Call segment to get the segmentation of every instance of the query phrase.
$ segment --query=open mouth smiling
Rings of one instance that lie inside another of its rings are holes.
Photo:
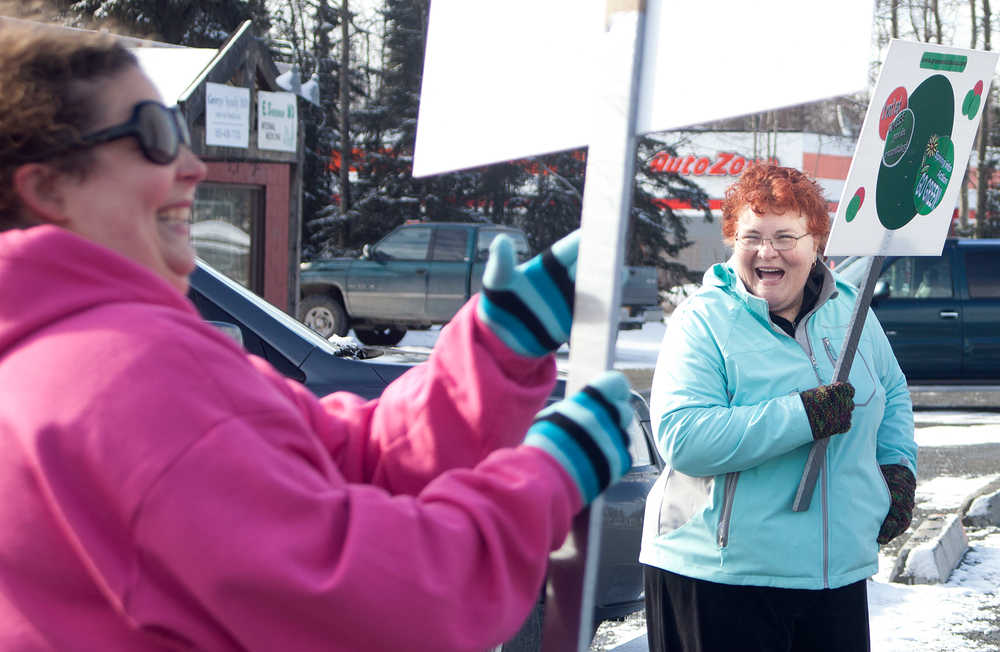
[[[782,269],[774,267],[757,267],[754,271],[758,279],[764,281],[780,281],[784,276],[786,272]]]

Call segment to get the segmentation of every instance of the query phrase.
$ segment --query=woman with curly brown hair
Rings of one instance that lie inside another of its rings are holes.
[[[512,242],[498,237],[487,262],[483,293],[470,301],[442,333],[429,359],[392,382],[375,401],[340,392],[319,399],[203,321],[184,293],[196,262],[188,233],[195,188],[206,174],[177,107],[167,107],[132,55],[110,37],[0,23],[0,636],[1,650],[295,650],[471,651],[486,649],[514,635],[536,601],[550,551],[562,544],[574,514],[631,466],[627,449],[628,387],[621,373],[608,372],[579,393],[542,410],[555,384],[554,352],[569,336],[577,241],[571,236],[516,268]]]
[[[860,651],[869,649],[866,581],[877,569],[878,547],[907,529],[913,508],[916,462],[912,407],[905,380],[880,325],[869,310],[848,382],[832,383],[834,369],[857,298],[857,289],[839,280],[818,260],[831,228],[827,206],[817,183],[795,169],[755,163],[725,192],[722,233],[733,252],[730,259],[707,270],[702,288],[678,307],[672,315],[657,362],[651,390],[651,410],[656,441],[667,466],[648,496],[640,561],[646,565],[646,602],[650,649],[657,652],[729,652],[733,650],[764,650],[777,652]],[[792,511],[793,502],[812,442],[830,437],[815,496],[806,512]]]

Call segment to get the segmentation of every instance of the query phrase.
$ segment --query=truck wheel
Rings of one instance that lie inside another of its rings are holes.
[[[306,295],[300,302],[299,309],[299,319],[307,326],[311,328],[323,337],[328,338],[334,335],[345,336],[349,329],[349,323],[346,312],[339,301],[327,295],[319,294]]]
[[[406,329],[383,326],[369,329],[354,328],[356,338],[363,344],[377,346],[391,346],[397,344],[402,340],[406,333]]]

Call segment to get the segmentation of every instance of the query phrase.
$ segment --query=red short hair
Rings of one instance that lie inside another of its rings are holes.
[[[791,211],[806,216],[807,232],[814,236],[820,251],[824,248],[831,228],[827,203],[817,182],[798,170],[764,163],[752,163],[745,170],[738,180],[727,189],[722,204],[722,233],[724,241],[731,246],[734,241],[739,218],[746,207],[750,207],[756,214],[761,215],[767,212],[784,213]]]

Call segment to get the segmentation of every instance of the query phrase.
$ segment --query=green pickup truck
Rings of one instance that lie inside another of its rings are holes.
[[[894,256],[886,258],[874,289],[872,307],[886,333],[906,378],[911,385],[975,385],[1000,384],[1000,239],[947,239],[941,256]],[[863,282],[869,264],[866,256],[845,261],[835,266],[835,272],[857,287]]]
[[[491,243],[500,233],[512,238],[519,260],[525,260],[532,255],[525,233],[515,228],[485,223],[443,223],[422,222],[403,224],[374,245],[365,245],[361,258],[340,258],[311,261],[301,264],[298,319],[325,337],[346,335],[351,327],[362,344],[391,345],[398,343],[409,329],[424,329],[448,322],[469,297],[481,290],[481,279]],[[661,319],[656,269],[651,267],[629,267],[623,291],[621,322],[622,328],[638,328],[647,320]]]

